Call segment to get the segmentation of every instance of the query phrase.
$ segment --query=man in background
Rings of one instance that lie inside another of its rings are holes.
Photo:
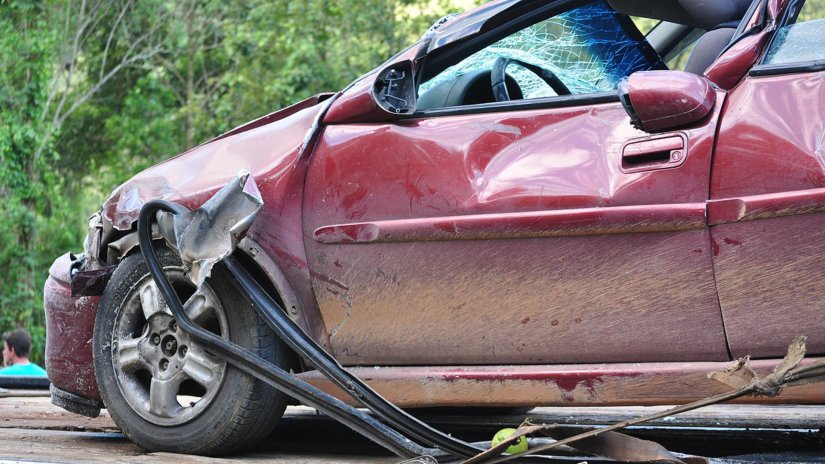
[[[39,377],[46,377],[46,371],[39,366],[29,361],[28,357],[31,345],[32,339],[28,332],[23,329],[20,328],[3,334],[4,345],[3,350],[3,363],[5,367],[0,370],[0,375]]]

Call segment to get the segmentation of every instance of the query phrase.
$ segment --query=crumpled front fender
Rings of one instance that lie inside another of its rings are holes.
[[[103,205],[104,236],[109,228],[119,231],[128,231],[132,229],[142,205],[150,200],[157,199],[174,201],[192,209],[197,208],[240,171],[247,170],[256,178],[268,183],[276,182],[288,174],[303,150],[306,141],[312,134],[316,118],[329,94],[320,94],[281,110],[243,125],[186,152],[143,171],[118,187]],[[267,203],[271,198],[263,198]]]

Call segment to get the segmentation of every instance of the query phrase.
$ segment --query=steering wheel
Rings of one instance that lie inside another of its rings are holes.
[[[539,77],[545,82],[555,91],[557,95],[570,95],[571,93],[565,84],[557,77],[553,71],[517,59],[505,57],[498,57],[491,70],[491,81],[493,94],[497,102],[503,102],[510,101],[510,97],[506,85],[506,69],[511,64],[515,64],[529,70]]]

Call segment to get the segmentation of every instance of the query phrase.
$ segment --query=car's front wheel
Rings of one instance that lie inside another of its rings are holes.
[[[96,317],[94,335],[95,371],[105,406],[121,430],[139,445],[150,450],[202,454],[220,454],[255,444],[271,432],[286,405],[286,397],[268,385],[241,372],[191,338],[179,328],[138,253],[125,258],[116,270],[102,297]],[[246,300],[230,282],[218,270],[187,306],[188,315],[200,326],[234,342],[283,368],[289,360],[286,347],[251,309]],[[195,287],[186,276],[177,256],[170,249],[158,249],[158,258],[183,302],[195,293]]]

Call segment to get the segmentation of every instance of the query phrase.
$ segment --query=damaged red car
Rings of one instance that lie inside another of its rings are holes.
[[[149,200],[164,199],[197,209],[242,169],[252,174],[264,204],[232,255],[303,331],[388,400],[403,408],[447,406],[649,405],[683,403],[727,390],[705,374],[748,354],[757,372],[772,370],[795,335],[808,335],[808,355],[825,356],[825,319],[823,312],[825,189],[825,26],[823,0],[556,0],[495,0],[471,11],[439,21],[420,41],[339,92],[318,95],[253,121],[142,172],[118,187],[91,220],[83,254],[66,254],[55,261],[46,284],[47,364],[54,402],[71,411],[94,416],[104,406],[129,438],[149,449],[201,453],[222,453],[264,440],[283,412],[289,397],[244,372],[179,330],[142,258],[135,226],[139,211]],[[184,266],[158,235],[159,258],[189,315],[201,327],[239,345],[313,385],[349,401],[328,379],[294,355],[254,312],[244,295],[217,268],[198,291]],[[741,401],[825,404],[825,391],[810,385],[786,388],[778,398],[745,398]],[[655,20],[656,26],[643,36],[634,19]]]

